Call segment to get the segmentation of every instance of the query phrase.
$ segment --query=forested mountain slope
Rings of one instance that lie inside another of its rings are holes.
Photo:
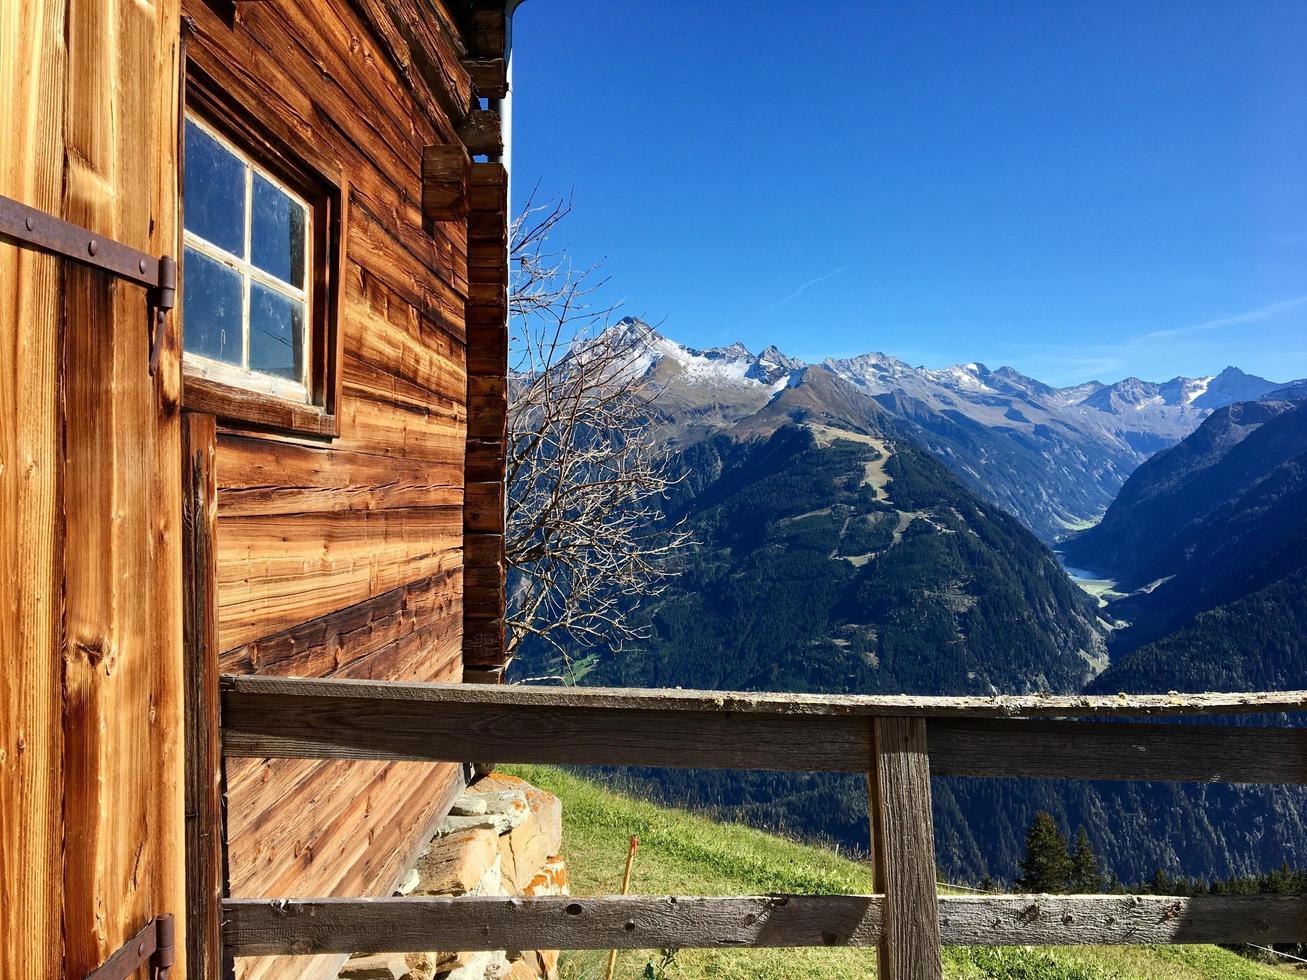
[[[1297,579],[1286,581],[1307,566],[1307,402],[1265,401],[1233,405],[1215,414],[1181,444],[1139,466],[1100,525],[1067,544],[1068,559],[1107,573],[1126,594],[1109,605],[1107,612],[1132,626],[1118,634],[1113,647],[1122,655],[1182,628],[1200,613],[1211,613],[1184,632],[1189,639],[1168,640],[1166,647],[1182,660],[1181,646],[1202,643],[1214,660],[1223,642],[1242,644],[1242,661],[1262,656],[1283,658],[1282,643],[1291,640],[1294,619],[1283,617],[1301,591]],[[1153,683],[1180,683],[1184,674],[1162,672]],[[1260,630],[1235,634],[1254,618]],[[1144,659],[1160,664],[1161,651],[1154,649]],[[1264,643],[1250,644],[1248,639],[1263,634]]]
[[[902,440],[787,424],[761,441],[740,442],[722,435],[687,449],[682,464],[699,477],[716,474],[682,500],[673,516],[687,516],[700,540],[671,593],[649,611],[654,640],[601,666],[594,678],[608,683],[826,691],[953,693],[1077,689],[1103,664],[1104,635],[1092,602],[1065,577],[1051,553],[1014,519],[969,492],[931,455]]]

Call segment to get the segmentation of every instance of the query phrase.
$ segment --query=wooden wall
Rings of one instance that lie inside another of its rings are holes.
[[[421,209],[423,146],[459,143],[458,128],[473,96],[459,21],[435,0],[274,0],[238,4],[229,19],[202,0],[184,0],[184,12],[194,20],[186,51],[192,65],[292,150],[300,145],[339,170],[349,185],[343,287],[340,434],[334,439],[294,438],[219,420],[217,451],[217,613],[221,670],[232,673],[433,681],[460,681],[463,672],[464,466],[469,418],[465,313],[468,297],[467,222],[424,220]],[[438,764],[240,760],[227,766],[228,886],[233,897],[388,894],[462,784],[461,768]],[[237,962],[240,978],[325,975],[336,961],[261,958]]]
[[[0,666],[0,977],[80,977],[100,964],[156,913],[181,911],[183,886],[179,491],[180,373],[174,318],[170,318],[158,372],[150,376],[145,291],[107,276],[0,240]],[[0,193],[152,254],[176,253],[178,18],[177,0],[28,0],[0,4]]]

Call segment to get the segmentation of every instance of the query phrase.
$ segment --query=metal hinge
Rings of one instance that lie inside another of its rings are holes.
[[[0,235],[8,238],[20,245],[56,254],[143,286],[148,290],[149,317],[150,375],[156,372],[162,341],[165,312],[174,308],[177,276],[175,259],[167,255],[157,258],[7,197],[0,196]]]
[[[149,964],[151,980],[166,980],[174,961],[174,920],[172,914],[163,914],[153,918],[134,936],[99,967],[86,975],[84,980],[125,980],[144,965]]]

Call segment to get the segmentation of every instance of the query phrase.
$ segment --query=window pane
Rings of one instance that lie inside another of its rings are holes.
[[[251,262],[260,269],[284,281],[301,288],[304,284],[306,209],[272,183],[255,172],[253,186],[253,200]]]
[[[240,366],[242,361],[241,308],[241,277],[224,265],[190,248],[185,249],[183,304],[184,346],[186,351]]]
[[[251,283],[250,338],[250,369],[298,381],[302,380],[301,372],[304,324],[304,305],[257,283]]]
[[[186,125],[184,191],[184,224],[186,229],[237,256],[244,257],[245,164],[229,152],[213,137],[188,118]]]

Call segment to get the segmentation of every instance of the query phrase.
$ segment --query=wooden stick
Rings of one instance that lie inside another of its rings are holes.
[[[639,842],[638,836],[631,835],[622,882],[621,895],[629,894],[629,889],[633,863]],[[606,980],[613,980],[617,954],[617,948],[610,948],[608,956],[606,974]]]

